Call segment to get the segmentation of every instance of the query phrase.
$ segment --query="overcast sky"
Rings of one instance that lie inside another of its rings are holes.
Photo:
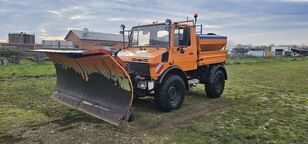
[[[199,15],[199,22],[205,25],[204,32],[213,32],[222,35],[226,35],[229,39],[235,43],[262,45],[269,44],[304,44],[308,45],[308,0],[209,0],[153,0],[149,1],[143,0],[85,0],[81,1],[75,0],[13,0],[0,0],[0,41],[7,41],[7,36],[8,32],[22,32],[35,33],[37,38],[37,43],[41,43],[42,39],[63,39],[70,29],[82,29],[86,27],[91,31],[101,32],[116,33],[120,30],[120,24],[124,24],[129,28],[139,23],[144,24],[150,23],[157,20],[163,23],[166,18],[174,20],[185,20],[187,16],[192,17],[196,11]]]

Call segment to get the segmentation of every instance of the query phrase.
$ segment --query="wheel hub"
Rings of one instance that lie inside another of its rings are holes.
[[[223,78],[221,77],[219,77],[217,82],[216,85],[216,90],[217,92],[221,92],[223,89],[223,84],[224,86],[223,82]]]
[[[168,91],[168,93],[170,97],[169,97],[171,101],[172,101],[176,100],[177,96],[177,90],[175,86],[171,86]]]

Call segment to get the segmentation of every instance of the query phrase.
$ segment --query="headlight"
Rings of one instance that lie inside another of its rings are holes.
[[[143,89],[147,89],[147,82],[145,81],[140,81],[138,82],[137,83],[137,88]]]

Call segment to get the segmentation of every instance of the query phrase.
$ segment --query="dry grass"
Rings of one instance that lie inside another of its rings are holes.
[[[120,127],[116,127],[73,109],[64,106],[54,101],[50,98],[53,92],[56,80],[54,74],[55,72],[51,63],[39,64],[34,64],[30,62],[24,62],[24,65],[18,65],[0,66],[0,143],[99,143],[103,142],[108,143],[308,143],[307,137],[308,133],[308,59],[275,59],[271,60],[249,59],[232,61],[226,66],[229,76],[223,98],[216,100],[206,98],[201,85],[188,94],[181,109],[170,113],[163,113],[157,110],[151,97],[138,100],[135,104],[136,120],[131,123],[123,122]]]

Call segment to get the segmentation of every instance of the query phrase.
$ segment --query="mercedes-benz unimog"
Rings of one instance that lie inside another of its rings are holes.
[[[202,25],[196,25],[197,15],[195,15],[195,20],[191,20],[176,22],[167,19],[165,23],[155,23],[147,25],[141,25],[133,27],[130,31],[129,40],[127,44],[123,43],[124,48],[116,52],[112,52],[102,49],[93,50],[77,49],[68,50],[52,49],[38,49],[33,51],[46,53],[55,66],[57,75],[57,86],[53,98],[67,105],[71,106],[91,115],[116,125],[120,124],[121,120],[126,120],[130,121],[134,118],[132,109],[133,99],[146,96],[153,95],[156,104],[161,111],[168,112],[181,108],[187,91],[198,84],[204,84],[205,90],[205,95],[212,98],[217,98],[222,95],[227,75],[224,65],[227,58],[226,43],[227,45],[227,37],[213,34],[202,34]],[[197,28],[201,27],[201,31],[197,32]],[[124,38],[124,25],[122,32]]]

